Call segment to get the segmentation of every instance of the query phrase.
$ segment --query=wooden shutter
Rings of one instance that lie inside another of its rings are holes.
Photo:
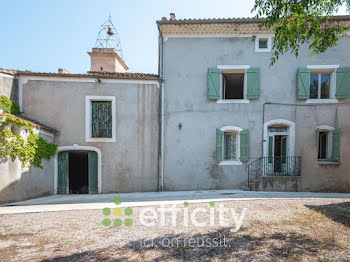
[[[89,151],[88,154],[88,179],[89,189],[89,193],[98,193],[98,160],[97,153],[93,151]]]
[[[338,68],[336,71],[336,92],[335,97],[338,99],[350,98],[350,67],[344,67],[342,68]]]
[[[268,163],[272,163],[273,161],[273,136],[269,136],[268,141]]]
[[[307,68],[298,68],[297,73],[297,99],[309,99],[310,95],[310,70]]]
[[[110,101],[92,101],[92,137],[97,138],[112,138],[112,102]]]
[[[208,68],[208,80],[207,95],[208,99],[220,99],[221,81],[221,70],[217,68]]]
[[[336,161],[340,161],[340,144],[341,130],[340,128],[336,128],[336,129],[332,131],[332,153],[331,160]]]
[[[240,133],[240,160],[243,161],[248,161],[249,159],[249,131],[247,130],[242,130]]]
[[[223,143],[223,131],[219,130],[221,129],[216,129],[216,160],[218,161],[222,161],[223,156],[222,155],[222,151],[223,151],[222,147]]]
[[[69,156],[67,151],[63,152],[59,152],[58,155],[58,177],[57,190],[57,194],[68,194],[68,185],[69,165]]]
[[[246,72],[247,76],[247,89],[246,98],[249,99],[258,99],[260,95],[260,68],[248,68]]]
[[[318,127],[316,130],[316,142],[317,156],[318,158],[319,150],[319,132],[320,134],[319,129]]]

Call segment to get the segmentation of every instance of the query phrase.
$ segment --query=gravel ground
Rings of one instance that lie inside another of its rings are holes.
[[[116,228],[113,224],[108,227],[101,224],[105,217],[101,210],[70,211],[5,215],[0,215],[0,261],[163,261],[350,261],[350,199],[302,199],[300,200],[254,200],[221,202],[227,208],[234,208],[239,217],[245,207],[247,210],[241,227],[238,232],[230,232],[231,226],[221,226],[217,221],[220,202],[216,202],[212,208],[208,203],[191,204],[187,207],[177,205],[181,209],[176,218],[177,227],[172,226],[170,212],[166,217],[164,226],[159,224],[153,227],[147,227],[141,224],[139,217],[143,207],[134,207],[131,217],[135,223],[129,227],[123,225]],[[190,218],[194,210],[199,207],[205,208],[206,212],[198,213],[197,217],[200,222],[207,221],[207,227],[196,227],[190,221],[188,227],[184,226],[184,209],[188,210]],[[214,226],[209,225],[211,208],[216,212]],[[113,212],[108,218],[115,219]],[[124,213],[121,217],[124,221],[126,217]],[[234,220],[230,219],[232,226]]]

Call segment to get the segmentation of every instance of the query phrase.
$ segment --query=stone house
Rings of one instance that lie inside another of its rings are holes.
[[[173,14],[170,20],[163,19],[157,22],[159,30],[159,75],[136,73],[129,73],[125,62],[115,49],[105,48],[93,48],[89,54],[91,58],[90,71],[86,74],[71,74],[63,69],[55,73],[41,73],[0,69],[0,95],[5,95],[20,105],[23,117],[34,123],[38,133],[48,141],[52,141],[59,147],[54,158],[42,161],[43,168],[23,168],[19,160],[2,160],[0,164],[0,202],[17,201],[34,197],[56,194],[128,192],[169,190],[231,189],[254,190],[350,192],[350,149],[350,41],[348,37],[342,38],[337,46],[314,58],[310,58],[310,52],[303,46],[298,58],[289,54],[282,56],[274,67],[269,67],[273,40],[272,32],[259,26],[260,20],[246,19],[221,19],[177,20]],[[350,16],[334,17],[333,23],[349,23]]]

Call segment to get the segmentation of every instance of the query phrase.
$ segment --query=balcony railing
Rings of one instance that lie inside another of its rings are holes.
[[[250,182],[255,179],[259,179],[259,177],[264,176],[300,176],[301,166],[301,157],[297,156],[282,156],[280,157],[262,157],[257,159],[251,163],[247,166],[248,170],[248,178]]]

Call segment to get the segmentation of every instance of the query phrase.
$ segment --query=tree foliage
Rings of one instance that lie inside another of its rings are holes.
[[[350,27],[349,24],[343,24],[336,21],[331,16],[335,14],[340,6],[346,5],[348,13],[350,9],[350,0],[255,0],[255,4],[251,12],[257,12],[256,18],[266,17],[266,21],[261,25],[274,30],[274,40],[272,52],[271,66],[278,60],[279,56],[289,51],[298,57],[300,45],[307,44],[312,52],[312,56],[315,56],[326,51],[329,48],[337,45],[338,41]]]

